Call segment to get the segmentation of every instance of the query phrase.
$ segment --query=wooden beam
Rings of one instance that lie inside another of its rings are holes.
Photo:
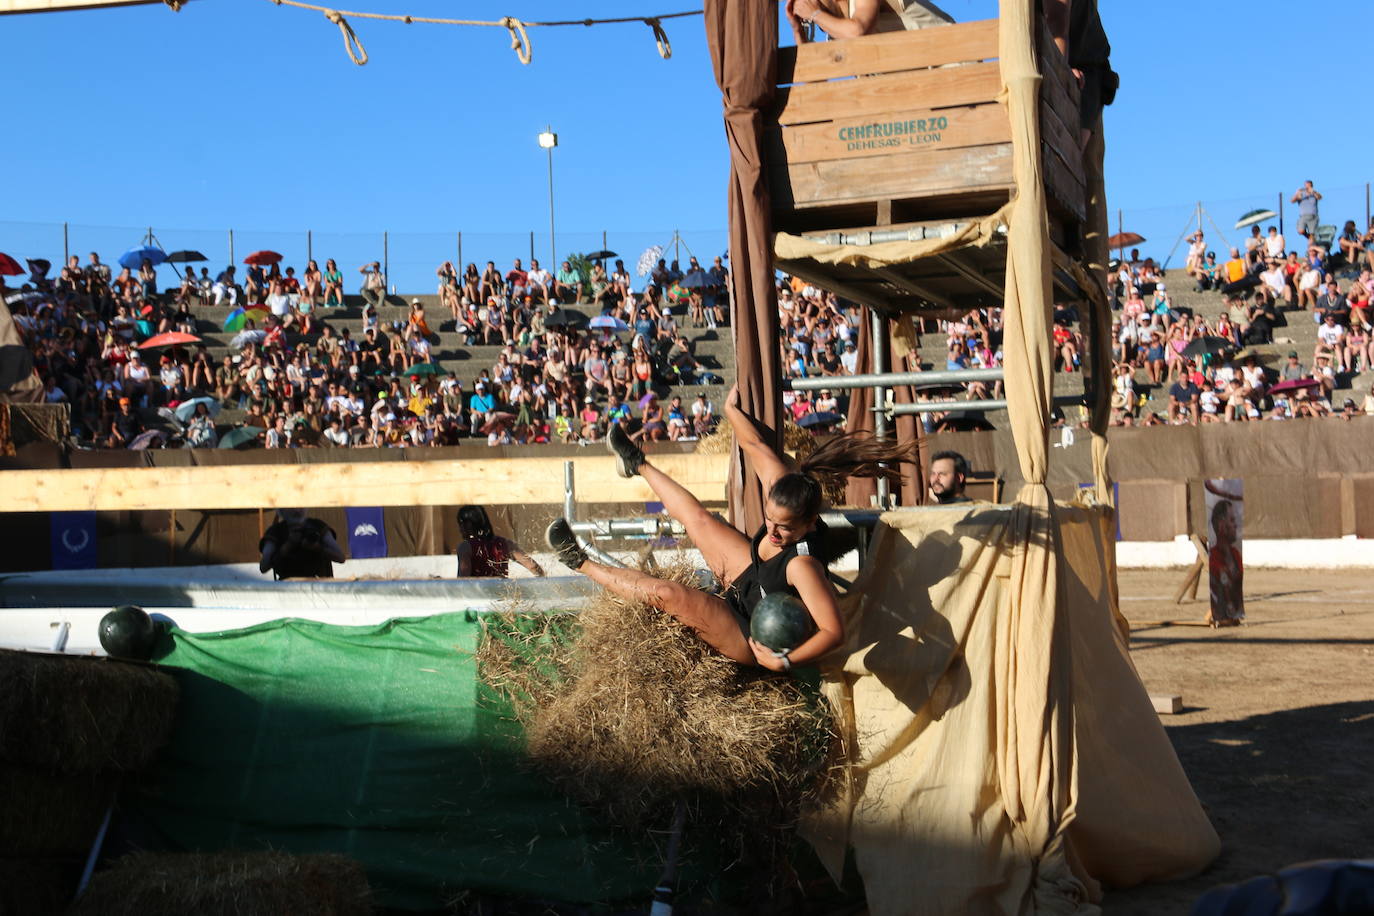
[[[251,509],[287,507],[416,506],[470,503],[493,505],[552,504],[563,502],[563,458],[504,458],[497,460],[392,461],[303,464],[84,469],[0,472],[0,512],[119,511],[186,509]],[[587,502],[634,502],[655,500],[652,490],[639,478],[624,480],[617,476],[612,456],[599,455],[575,458],[577,499]],[[723,497],[730,455],[654,454],[653,463],[703,501],[720,501]]]
[[[1012,146],[1008,143],[944,150],[930,150],[792,164],[776,159],[769,171],[770,186],[780,202],[797,208],[881,199],[910,200],[935,196],[959,197],[972,192],[1013,189]],[[965,209],[956,214],[960,219],[974,215]]]
[[[886,298],[852,286],[826,272],[824,264],[809,260],[779,260],[775,265],[778,270],[823,287],[839,295],[869,307],[889,311],[903,311]]]
[[[961,251],[952,251],[937,256],[941,262],[945,264],[967,280],[1000,298],[1005,298],[1005,293],[1003,284],[990,279],[983,274],[975,265],[969,263]]]
[[[1011,130],[1005,106],[993,102],[969,107],[934,111],[927,107],[883,115],[880,120],[870,116],[845,117],[834,120],[781,128],[782,143],[788,163],[799,163],[896,152],[959,148],[1011,142]],[[902,133],[879,137],[864,137],[864,128],[876,122],[899,122]],[[894,144],[886,147],[873,146],[880,142]]]
[[[814,82],[865,74],[879,74],[996,58],[998,50],[998,20],[990,19],[949,25],[920,30],[879,33],[855,39],[815,42],[778,49],[778,84]]]
[[[955,304],[946,297],[936,293],[912,281],[892,268],[875,268],[874,272],[888,281],[907,292],[920,297],[934,304],[947,308],[956,308]]]
[[[799,85],[779,91],[776,122],[784,125],[815,122],[896,112],[979,104],[995,101],[1001,90],[1000,66],[994,62],[972,64],[954,68],[916,71],[857,79]]]

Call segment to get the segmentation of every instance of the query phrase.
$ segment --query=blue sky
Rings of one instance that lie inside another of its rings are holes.
[[[163,6],[4,17],[11,129],[0,249],[19,257],[60,257],[65,220],[74,252],[97,248],[110,260],[150,225],[165,248],[195,247],[221,262],[233,227],[237,259],[255,248],[276,248],[301,265],[310,229],[316,257],[336,256],[347,272],[380,252],[387,231],[393,277],[405,291],[428,291],[437,261],[456,256],[458,231],[463,233],[464,261],[528,256],[531,230],[541,260],[549,253],[547,159],[534,138],[549,123],[561,138],[554,157],[558,255],[608,244],[632,260],[647,244],[667,242],[677,228],[692,252],[709,257],[724,248],[726,148],[700,17],[666,22],[674,57],[662,61],[644,24],[532,30],[534,61],[522,67],[503,31],[353,20],[372,60],[361,68],[346,59],[338,29],[316,13],[256,0],[194,0],[176,15]],[[1334,0],[1302,10],[1279,0],[1245,3],[1100,0],[1123,90],[1107,117],[1109,202],[1125,212],[1125,227],[1149,236],[1148,253],[1165,256],[1200,198],[1227,232],[1239,212],[1275,201],[1310,176],[1328,196],[1323,221],[1364,217],[1364,186],[1374,175],[1374,136],[1360,48],[1374,35],[1374,2]],[[351,9],[492,20],[508,13],[532,20],[662,13],[694,7],[691,0],[502,1],[350,0]],[[995,16],[996,0],[945,0],[944,7],[961,21]]]

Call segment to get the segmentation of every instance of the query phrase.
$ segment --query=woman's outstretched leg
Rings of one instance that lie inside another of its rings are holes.
[[[697,633],[701,639],[728,657],[743,663],[755,663],[755,657],[729,605],[722,599],[674,581],[662,579],[637,570],[600,564],[588,558],[565,519],[555,519],[546,531],[546,539],[563,564],[582,573],[611,592],[628,600],[642,602],[670,614]]]
[[[685,527],[688,537],[701,553],[709,569],[727,586],[751,563],[749,539],[704,508],[690,491],[648,462],[642,451],[618,425],[613,425],[607,435],[608,447],[617,458],[618,472],[624,477],[641,476],[663,504],[666,512]]]

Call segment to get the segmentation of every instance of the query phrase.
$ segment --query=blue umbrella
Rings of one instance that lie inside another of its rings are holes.
[[[685,289],[704,289],[716,286],[715,282],[706,271],[699,269],[695,269],[688,272],[678,284]]]
[[[189,422],[194,413],[198,404],[205,404],[212,418],[219,414],[222,404],[217,398],[201,397],[188,400],[181,403],[176,407],[174,413],[177,419],[183,423]]]
[[[148,260],[155,266],[166,261],[168,254],[158,247],[144,245],[129,249],[118,258],[118,262],[121,266],[134,270],[140,268],[144,259]]]

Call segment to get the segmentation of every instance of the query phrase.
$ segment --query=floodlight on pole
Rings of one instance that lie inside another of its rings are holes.
[[[548,269],[556,275],[558,261],[556,255],[554,202],[552,152],[554,148],[558,146],[558,135],[547,125],[545,131],[539,133],[537,138],[539,146],[547,151],[548,159],[549,214],[550,222],[550,260]]]

